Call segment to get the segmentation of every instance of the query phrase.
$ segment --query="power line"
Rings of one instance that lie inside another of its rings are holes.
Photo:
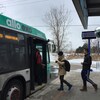
[[[21,3],[16,3],[15,5],[15,3],[11,5],[7,5],[9,4],[7,2],[6,7],[10,7],[20,5],[24,5],[28,4],[26,5],[31,4],[37,3],[44,2],[50,1],[48,0],[38,0],[38,1],[26,2],[25,1]]]
[[[9,1],[7,0],[3,0],[5,1],[1,1],[0,3],[3,3]]]
[[[67,26],[78,27],[82,27],[80,26],[84,27],[81,25],[65,25]],[[46,25],[42,26],[43,25],[39,26],[33,26],[36,27],[50,27],[48,26],[44,26]],[[90,26],[100,26],[99,24],[97,25],[87,25]],[[63,28],[63,25],[62,26]]]
[[[90,26],[100,26],[100,24],[89,24],[91,25],[87,25]],[[81,25],[76,25],[72,24],[74,25],[67,25],[70,26],[83,26]]]
[[[10,2],[10,1],[6,0],[1,2],[0,3],[9,3],[9,1],[11,5],[11,3],[23,2],[26,2],[28,0],[24,1],[22,0],[18,0],[14,1],[16,0]]]

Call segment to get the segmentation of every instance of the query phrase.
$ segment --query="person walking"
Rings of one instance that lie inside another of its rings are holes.
[[[83,81],[83,85],[82,89],[79,90],[82,91],[87,91],[87,82],[91,83],[95,90],[96,92],[98,88],[97,89],[97,84],[92,81],[89,77],[90,73],[91,70],[90,70],[92,62],[92,58],[88,53],[88,48],[84,48],[83,53],[84,51],[84,61],[80,64],[82,64],[82,68],[81,75]]]
[[[72,85],[68,82],[65,80],[64,79],[64,75],[66,74],[66,70],[64,68],[64,61],[65,59],[62,51],[58,52],[58,60],[54,62],[56,62],[59,66],[59,69],[58,73],[60,81],[60,88],[57,89],[60,91],[64,90],[64,88],[63,83],[64,83],[68,86],[68,90],[70,90],[72,87]]]

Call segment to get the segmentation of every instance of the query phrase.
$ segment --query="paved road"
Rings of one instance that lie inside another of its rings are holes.
[[[67,86],[64,86],[64,91],[57,91],[57,89],[59,86],[59,79],[57,78],[44,87],[44,88],[30,96],[30,97],[26,99],[28,100],[100,100],[100,87],[99,89],[100,85],[100,72],[91,72],[91,76],[90,74],[91,80],[92,78],[94,82],[95,81],[98,85],[98,90],[99,91],[95,92],[93,86],[92,88],[91,84],[88,84],[88,91],[86,92],[81,92],[80,89],[82,86],[82,82],[80,74],[80,72],[77,72],[73,70],[71,72],[67,73],[67,76],[66,74],[65,79],[69,82],[73,84],[73,89],[72,87],[71,91],[69,91],[67,90]]]

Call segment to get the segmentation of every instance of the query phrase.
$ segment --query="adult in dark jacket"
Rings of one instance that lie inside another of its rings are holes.
[[[80,64],[82,64],[82,68],[81,75],[83,82],[83,88],[79,90],[82,91],[87,91],[87,82],[91,83],[95,90],[96,92],[97,90],[97,84],[92,81],[89,77],[90,73],[90,68],[92,63],[92,59],[90,55],[88,53],[88,49],[86,48],[84,48],[84,61]]]

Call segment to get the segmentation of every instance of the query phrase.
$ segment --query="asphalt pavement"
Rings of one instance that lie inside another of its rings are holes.
[[[81,93],[80,88],[82,88],[82,81],[80,73],[80,71],[72,70],[66,74],[65,79],[66,80],[72,84],[73,86],[71,90],[69,91],[68,92],[68,88],[65,84],[64,87],[64,91],[60,91],[56,90],[59,88],[59,80],[58,76],[57,78],[53,80],[45,86],[45,87],[33,94],[25,100],[100,100],[100,72],[91,72],[90,77],[92,80],[98,84],[98,90],[96,93],[92,85],[88,83],[88,91],[86,92],[82,92]]]

